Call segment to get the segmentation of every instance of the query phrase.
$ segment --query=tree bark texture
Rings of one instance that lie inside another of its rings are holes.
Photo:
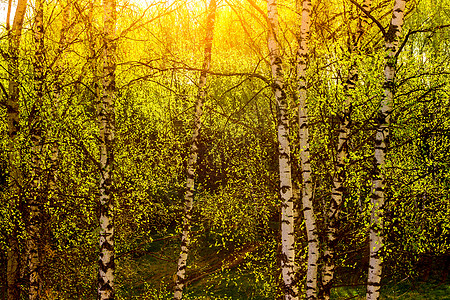
[[[13,223],[13,227],[11,232],[8,236],[7,265],[7,300],[14,300],[20,298],[20,286],[19,282],[20,276],[20,250],[18,236],[19,232],[19,223],[21,218],[20,203],[20,198],[21,172],[17,166],[19,162],[20,157],[16,138],[20,131],[19,120],[19,96],[20,94],[18,82],[19,78],[19,54],[20,42],[24,18],[27,6],[27,0],[19,0],[17,4],[16,11],[12,27],[8,32],[9,50],[8,70],[9,76],[7,107],[8,130],[9,144],[9,197],[12,202],[12,208],[15,210],[12,215]],[[10,13],[11,4],[9,0],[8,11],[8,16]]]
[[[32,192],[28,200],[29,204],[28,239],[28,249],[29,285],[29,300],[39,299],[40,292],[41,254],[40,248],[43,201],[41,182],[42,171],[41,169],[42,163],[41,159],[42,155],[42,124],[41,109],[43,104],[44,90],[44,25],[43,27],[44,4],[42,0],[36,0],[35,5],[34,40],[35,45],[34,66],[34,94],[35,98],[31,113],[32,118],[31,123],[30,134],[32,142],[32,163]]]
[[[298,299],[298,290],[296,281],[295,250],[294,221],[294,200],[292,187],[291,164],[289,134],[289,127],[288,106],[286,94],[284,87],[284,77],[282,65],[282,61],[278,39],[278,13],[276,0],[268,0],[268,22],[269,26],[268,33],[268,41],[269,55],[273,82],[272,86],[278,109],[278,124],[277,128],[278,140],[278,154],[281,204],[281,271],[283,283],[283,287],[284,299],[289,300],[294,299]]]
[[[299,122],[300,158],[302,177],[302,202],[308,241],[308,262],[306,278],[306,299],[317,299],[317,280],[319,251],[318,236],[313,204],[313,184],[311,176],[310,148],[309,141],[310,140],[309,131],[306,71],[307,67],[308,51],[308,47],[310,32],[310,16],[312,8],[311,0],[303,0],[300,11],[301,13],[301,23],[299,37],[299,46],[297,54],[297,70],[298,90],[299,108],[298,112]]]
[[[357,36],[349,36],[349,51],[352,61],[351,65],[348,71],[347,79],[344,84],[344,90],[345,98],[339,119],[338,142],[335,168],[333,176],[333,184],[331,192],[331,201],[327,212],[326,246],[323,257],[324,264],[322,274],[322,286],[320,298],[326,300],[330,299],[330,295],[333,282],[336,264],[336,259],[337,233],[339,229],[339,216],[344,197],[346,172],[345,166],[348,155],[348,141],[350,134],[352,93],[355,89],[358,78],[358,71],[356,62],[351,54],[359,54],[359,44],[364,32],[364,27],[367,23],[367,16],[364,14],[358,19]],[[366,11],[370,12],[371,0],[365,0],[362,6]]]
[[[100,201],[100,232],[99,237],[100,253],[98,263],[99,267],[98,280],[98,300],[115,299],[114,276],[115,269],[114,250],[114,208],[112,188],[113,181],[114,157],[115,109],[114,111],[115,89],[115,78],[116,60],[115,56],[116,46],[115,36],[116,18],[116,0],[103,0],[104,14],[103,56],[103,81],[102,85],[103,89],[102,94],[98,108],[98,116],[100,139],[100,166],[101,170],[99,187]]]
[[[374,155],[375,161],[374,172],[372,182],[372,190],[371,201],[372,209],[370,223],[369,246],[369,264],[367,288],[367,292],[366,296],[368,300],[372,300],[379,299],[379,295],[382,275],[382,257],[383,239],[382,235],[384,211],[386,180],[384,171],[385,167],[385,160],[389,138],[389,127],[395,88],[394,80],[395,76],[395,70],[398,47],[398,40],[400,35],[404,17],[406,2],[405,0],[395,0],[391,22],[388,30],[385,35],[385,66],[384,73],[385,77],[384,88],[384,95],[381,101],[375,138],[375,148]]]
[[[208,9],[208,13],[206,23],[206,31],[205,44],[204,59],[198,85],[198,93],[196,101],[194,116],[194,126],[190,143],[190,152],[187,164],[186,175],[186,184],[184,202],[184,212],[183,219],[180,256],[178,260],[175,287],[174,288],[174,299],[178,300],[183,298],[183,289],[185,285],[187,261],[191,238],[190,239],[192,211],[194,200],[195,175],[197,166],[198,150],[201,126],[202,108],[204,102],[206,98],[207,90],[207,74],[210,69],[211,63],[213,38],[214,34],[215,17],[217,5],[215,0],[211,0]]]

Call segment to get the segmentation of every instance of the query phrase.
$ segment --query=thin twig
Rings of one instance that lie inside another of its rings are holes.
[[[370,18],[378,27],[382,33],[383,37],[386,38],[386,31],[382,24],[374,17],[370,14],[370,12],[365,9],[358,3],[354,0],[350,0],[350,2],[354,4],[356,6]]]

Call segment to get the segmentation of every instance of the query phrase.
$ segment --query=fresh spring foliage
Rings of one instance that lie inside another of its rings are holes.
[[[267,45],[267,36],[266,1],[222,1],[218,2],[212,57],[202,123],[192,224],[192,241],[187,272],[185,299],[275,299],[281,295],[279,233],[281,224],[278,174],[277,107],[273,96]],[[117,2],[115,121],[113,190],[115,210],[116,299],[168,299],[172,296],[178,253],[187,162],[198,80],[203,58],[207,1],[121,1]],[[42,299],[95,299],[97,285],[98,227],[99,134],[96,103],[103,73],[102,8],[100,1],[46,1],[44,7],[45,83],[39,122],[43,133],[43,148],[39,154],[40,190],[46,198],[42,205],[41,260]],[[407,2],[407,14],[401,38],[402,50],[397,59],[397,71],[386,168],[386,194],[383,259],[386,288],[381,295],[389,299],[391,292],[410,288],[410,280],[437,281],[448,287],[448,269],[450,258],[450,59],[450,2],[443,0],[422,0]],[[349,53],[350,42],[356,35],[359,10],[350,0],[313,1],[310,48],[307,72],[314,204],[321,243],[325,243],[325,233],[332,181],[334,174],[340,112],[345,99],[343,87],[350,66],[355,63],[359,74],[355,89],[351,91],[351,122],[344,197],[340,215],[337,248],[337,266],[335,286],[365,285],[367,275],[371,182],[373,170],[373,142],[384,81],[384,43],[375,20],[386,28],[391,14],[392,1],[373,0],[370,22],[358,53]],[[6,98],[11,72],[10,37],[4,22],[0,31],[0,82],[1,86],[0,151],[0,294],[6,295],[9,237],[15,233],[19,242],[21,289],[24,295],[27,290],[27,240],[28,200],[33,191],[32,144],[31,134],[34,122],[34,77],[33,4],[29,2],[20,45],[18,71],[20,129],[13,143],[8,135]],[[280,30],[279,38],[288,99],[293,182],[301,187],[298,138],[296,57],[299,20],[295,1],[279,0]],[[295,199],[299,218],[295,221],[299,294],[305,293],[307,244],[300,199]],[[356,289],[349,291],[344,288],[335,288],[333,295],[338,299],[364,293]],[[58,148],[57,167],[52,166],[52,147]],[[14,167],[20,170],[19,183],[12,175]],[[56,174],[55,189],[50,187],[51,175]],[[406,278],[406,282],[397,289],[395,283]]]

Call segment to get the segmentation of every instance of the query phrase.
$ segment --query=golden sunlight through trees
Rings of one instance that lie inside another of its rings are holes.
[[[61,0],[0,0],[0,299],[215,299],[219,300],[264,299],[445,299],[449,290],[450,237],[450,1],[444,0]]]

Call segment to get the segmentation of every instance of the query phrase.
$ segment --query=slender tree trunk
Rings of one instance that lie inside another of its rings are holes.
[[[20,261],[19,242],[17,237],[17,233],[18,229],[13,227],[13,230],[8,237],[8,244],[9,248],[7,254],[7,279],[8,291],[7,300],[13,300],[20,299],[20,287],[19,283],[20,277]]]
[[[369,18],[366,13],[362,12],[360,12],[358,16],[358,28],[357,35],[355,43],[357,49],[355,50],[360,51],[359,46],[361,42],[363,36],[368,26],[369,22]],[[362,7],[365,11],[369,13],[371,12],[372,0],[364,0],[362,6]]]
[[[348,71],[347,79],[344,85],[345,100],[339,120],[338,141],[335,170],[333,177],[333,181],[331,201],[328,212],[326,235],[327,235],[326,247],[323,258],[324,264],[322,275],[322,288],[320,298],[326,300],[330,299],[331,288],[332,288],[336,264],[335,257],[337,242],[337,233],[339,229],[339,216],[344,196],[344,184],[346,176],[345,166],[348,155],[348,141],[350,133],[352,93],[351,92],[355,89],[358,78],[358,71],[356,61],[353,61]],[[350,56],[359,52],[359,44],[364,32],[363,26],[366,22],[367,17],[363,13],[363,17],[358,20],[357,36],[349,36],[349,47]],[[370,11],[371,0],[365,0],[363,6],[366,11]]]
[[[189,247],[191,242],[190,238],[192,211],[194,200],[194,182],[197,164],[198,148],[201,127],[202,107],[207,95],[206,87],[207,79],[207,74],[210,69],[214,31],[216,9],[217,7],[216,0],[211,0],[208,9],[208,14],[206,22],[206,30],[204,59],[202,69],[199,80],[197,100],[195,105],[194,126],[190,143],[190,155],[187,163],[186,178],[186,185],[184,201],[184,211],[181,244],[181,250],[177,266],[176,280],[174,290],[174,300],[182,299],[186,276],[186,270]]]
[[[59,104],[61,100],[63,89],[63,79],[65,71],[65,51],[68,45],[68,41],[67,41],[70,30],[70,9],[71,5],[69,0],[62,3],[62,27],[60,33],[60,38],[57,52],[58,58],[56,58],[55,67],[55,74],[53,92],[53,99],[51,106],[52,123],[49,129],[48,136],[50,147],[50,165],[48,177],[49,200],[52,206],[56,201],[57,195],[57,190],[56,186],[57,182],[57,173],[59,153],[58,140],[57,135],[59,118],[58,111]]]
[[[104,59],[103,72],[102,94],[98,108],[98,115],[100,138],[100,165],[101,169],[99,189],[100,197],[100,227],[99,242],[100,246],[98,282],[98,300],[115,299],[114,276],[115,269],[114,250],[114,203],[112,189],[113,182],[114,158],[114,152],[115,114],[114,105],[115,95],[116,43],[115,38],[116,16],[116,0],[103,0],[104,14],[103,61]]]
[[[6,29],[9,33],[10,27],[10,19],[12,7],[12,0],[8,0],[7,14],[6,17]]]
[[[61,2],[62,8],[62,25],[60,31],[60,36],[58,44],[57,56],[55,63],[55,83],[53,89],[53,93],[55,101],[54,106],[52,106],[52,109],[57,107],[63,91],[63,80],[62,78],[66,70],[65,65],[65,52],[70,43],[68,43],[70,38],[71,18],[71,4],[70,0],[66,0]]]
[[[41,186],[41,178],[42,174],[41,169],[42,141],[42,129],[41,108],[43,103],[44,89],[44,38],[43,15],[43,0],[36,0],[35,5],[35,11],[34,38],[35,46],[34,71],[35,99],[31,113],[32,117],[30,132],[32,143],[32,180],[32,193],[29,202],[29,206],[30,212],[28,226],[28,252],[29,280],[30,284],[29,293],[29,300],[39,299],[41,282],[40,283],[41,263],[41,255],[40,250],[41,232],[43,201]]]
[[[19,122],[19,87],[18,83],[19,73],[19,51],[23,22],[27,4],[27,0],[19,0],[17,6],[12,28],[8,30],[9,50],[8,72],[9,76],[7,107],[9,145],[9,167],[10,185],[9,196],[13,203],[12,208],[20,210],[20,195],[21,173],[17,165],[20,159],[16,144],[17,140],[16,138],[20,131]],[[8,235],[7,268],[7,281],[8,291],[7,300],[15,300],[20,298],[20,287],[19,283],[20,275],[20,252],[18,236],[19,233],[20,211],[15,211],[12,217],[13,221],[13,225],[12,232]],[[8,17],[10,14],[11,0],[8,6]]]
[[[89,56],[88,60],[90,64],[90,68],[93,76],[92,89],[94,93],[94,103],[99,104],[101,95],[99,81],[98,59],[99,45],[98,37],[99,35],[94,25],[94,12],[97,0],[93,0],[89,2],[89,13],[86,19],[82,11],[78,11],[82,16],[84,22],[87,29],[86,33],[88,41],[87,45],[88,47]],[[97,110],[100,108],[96,106]],[[78,6],[75,7],[79,10]]]
[[[308,109],[307,102],[307,87],[306,72],[307,66],[310,23],[310,16],[312,8],[311,0],[303,0],[301,10],[301,24],[299,36],[299,46],[297,56],[298,96],[299,102],[299,128],[300,150],[300,159],[302,174],[302,202],[308,241],[308,261],[306,281],[306,299],[317,299],[317,280],[319,252],[318,236],[313,204],[313,185],[311,177],[311,165],[310,158]]]
[[[395,77],[396,55],[398,50],[398,40],[403,22],[406,4],[406,0],[395,0],[391,22],[389,29],[385,35],[386,55],[385,69],[384,72],[385,77],[384,90],[384,95],[381,102],[375,138],[375,150],[374,154],[375,162],[374,173],[372,181],[372,194],[371,198],[372,210],[370,224],[369,247],[369,267],[367,289],[367,300],[379,299],[379,291],[381,286],[383,237],[382,237],[386,183],[385,180],[385,159],[387,151],[387,146],[389,138],[389,126],[395,89],[394,79]]]
[[[284,299],[298,299],[298,290],[295,278],[296,277],[295,254],[294,217],[294,201],[292,185],[291,164],[289,136],[289,123],[287,97],[284,88],[284,78],[280,48],[278,41],[278,13],[276,0],[268,0],[268,22],[269,26],[268,39],[268,44],[270,61],[273,81],[273,90],[277,104],[278,110],[278,124],[277,128],[278,136],[278,144],[279,150],[278,154],[279,164],[280,192],[281,202],[281,270],[283,282]]]

